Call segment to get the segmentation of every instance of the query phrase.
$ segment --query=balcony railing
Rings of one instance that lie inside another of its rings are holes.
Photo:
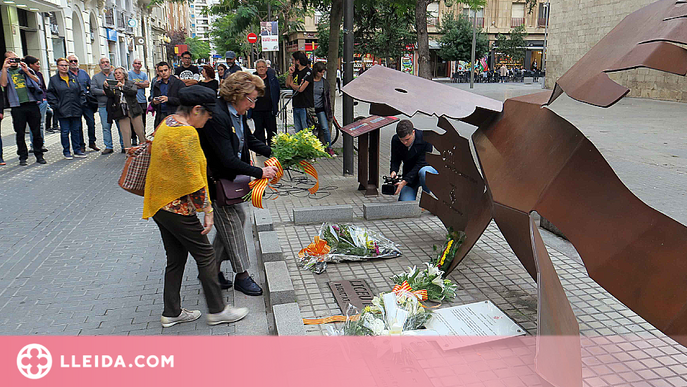
[[[439,18],[437,17],[427,17],[427,23],[428,27],[432,26],[437,27],[439,26]]]
[[[476,20],[476,27],[483,28],[484,26],[484,17],[477,17]],[[475,23],[475,18],[471,17],[469,19],[471,25],[474,25]]]
[[[114,27],[115,25],[114,10],[111,8],[109,8],[105,10],[105,14],[104,21],[105,25],[110,27]]]
[[[525,25],[525,18],[511,18],[511,28],[519,27]]]
[[[119,12],[117,15],[117,28],[120,29],[125,29],[126,25],[124,14],[124,12]]]

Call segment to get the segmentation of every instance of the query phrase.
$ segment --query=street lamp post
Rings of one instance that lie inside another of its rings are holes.
[[[542,88],[545,88],[545,84],[547,65],[546,59],[547,49],[547,43],[549,23],[550,0],[546,0],[548,1],[543,5],[545,9],[546,24],[545,27],[545,36],[543,52],[542,59],[542,68],[545,74],[544,78],[544,82],[542,82]]]
[[[354,40],[353,22],[354,14],[354,0],[344,0],[344,86],[353,80],[353,62]],[[353,146],[353,137],[343,132],[343,175],[352,175],[354,171]],[[343,104],[344,126],[353,122],[354,114],[354,107],[353,98],[344,93]]]

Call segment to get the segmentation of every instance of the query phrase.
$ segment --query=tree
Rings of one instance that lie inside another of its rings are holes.
[[[188,50],[191,52],[193,61],[196,61],[201,58],[208,59],[210,54],[211,50],[209,43],[198,38],[186,37],[185,42],[188,46]]]
[[[317,27],[318,46],[314,53],[314,55],[318,57],[329,58],[330,28],[331,28],[330,23],[327,16],[327,18],[319,23]],[[343,56],[343,35],[339,33],[338,51],[337,58]]]
[[[166,44],[166,49],[168,58],[167,59],[170,64],[174,61],[175,56],[177,56],[175,52],[175,46],[179,45],[186,44],[187,33],[185,29],[183,28],[173,31],[168,31],[167,34],[170,38],[170,42]]]
[[[218,52],[230,50],[247,55],[250,51],[250,46],[246,41],[247,34],[251,32],[259,34],[260,30],[260,22],[267,21],[278,21],[280,35],[288,35],[289,32],[303,30],[305,10],[296,2],[277,0],[220,0],[220,2],[209,8],[207,13],[220,16],[213,24],[211,35]],[[257,46],[260,52],[260,39]],[[279,43],[283,46],[285,42]]]
[[[356,4],[355,31],[356,49],[357,53],[368,53],[380,58],[398,58],[403,55],[407,45],[414,44],[417,38],[414,29],[414,8],[409,6],[407,2],[390,0],[358,0]]]
[[[442,36],[439,41],[441,47],[438,53],[441,58],[448,61],[471,61],[471,55],[472,33],[473,27],[468,18],[461,15],[456,19],[454,13],[448,13],[443,16],[441,24],[440,33]],[[481,57],[488,52],[488,38],[480,29],[477,33],[476,46],[476,57]]]
[[[498,35],[494,45],[498,50],[499,53],[509,56],[516,62],[521,62],[525,56],[525,44],[526,46],[525,37],[528,35],[524,26],[519,26],[512,30],[509,36],[507,36],[500,34]]]

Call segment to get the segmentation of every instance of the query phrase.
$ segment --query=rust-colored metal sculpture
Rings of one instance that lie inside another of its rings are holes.
[[[610,106],[627,94],[628,89],[613,82],[606,73],[640,67],[647,67],[683,75],[687,73],[687,51],[669,42],[687,43],[687,5],[683,1],[661,0],[629,15],[558,81],[554,90],[507,100],[503,103],[376,65],[343,89],[354,98],[371,103],[371,113],[381,115],[401,113],[410,116],[420,112],[440,117],[438,125],[447,132],[441,135],[431,132],[424,134],[440,153],[428,156],[428,161],[440,174],[427,176],[427,184],[434,196],[423,195],[420,204],[437,215],[446,226],[465,231],[467,238],[448,271],[453,270],[474,245],[493,217],[504,236],[525,268],[538,284],[538,334],[543,335],[579,335],[578,324],[530,213],[537,211],[560,229],[576,247],[592,279],[643,318],[682,345],[687,345],[687,228],[643,203],[626,188],[593,144],[573,125],[545,107],[565,92],[578,101],[605,107]],[[568,348],[539,348],[541,362],[579,362],[579,339]],[[469,145],[443,117],[457,119],[478,127],[472,137],[482,174],[474,166]],[[581,374],[560,375],[543,366],[540,374],[553,385],[581,385]]]
[[[683,1],[661,0],[647,6],[629,15],[601,40],[565,74],[557,82],[549,104],[564,92],[571,97],[579,101],[602,107],[610,107],[628,93],[629,89],[612,81],[606,73],[626,70],[641,67],[645,67],[680,75],[687,75],[687,51],[671,42],[687,44],[687,4]]]

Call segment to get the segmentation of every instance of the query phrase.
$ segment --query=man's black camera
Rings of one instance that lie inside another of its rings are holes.
[[[382,194],[387,195],[394,195],[396,190],[396,188],[395,184],[401,181],[403,179],[399,176],[393,177],[383,176],[384,182],[381,187],[382,189]]]

